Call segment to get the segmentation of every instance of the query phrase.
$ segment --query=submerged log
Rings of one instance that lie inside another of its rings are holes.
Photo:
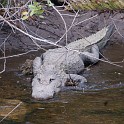
[[[119,10],[124,9],[124,1],[122,0],[68,0],[69,2],[68,7],[66,8],[71,9],[72,9],[72,8],[76,10]]]

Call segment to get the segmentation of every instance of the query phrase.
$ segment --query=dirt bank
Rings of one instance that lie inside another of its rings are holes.
[[[68,43],[80,38],[88,36],[93,33],[94,33],[99,30],[105,26],[110,24],[113,23],[116,25],[117,31],[112,38],[112,41],[123,41],[123,39],[121,35],[123,35],[124,27],[123,20],[124,22],[124,13],[122,12],[116,12],[110,13],[112,12],[106,12],[99,14],[98,12],[94,11],[87,11],[89,12],[83,11],[84,12],[80,12],[78,17],[76,18],[75,22],[83,22],[77,25],[78,26],[73,26],[71,30],[68,32],[67,39]],[[37,34],[37,35],[49,40],[52,42],[55,42],[64,34],[65,30],[63,22],[59,15],[56,11],[51,8],[49,8],[44,14],[44,19],[39,19],[39,18],[25,22],[28,31],[32,31]],[[0,32],[0,44],[3,43],[5,37],[6,38],[11,32],[11,34],[6,42],[6,49],[17,49],[21,51],[26,51],[30,49],[34,49],[38,48],[36,46],[30,38],[21,33],[17,31],[16,30],[14,34],[9,26],[2,26],[2,28]],[[63,11],[62,7],[60,12],[62,13],[68,28],[71,24],[74,18],[74,13],[67,11]],[[52,45],[37,41],[37,43],[43,47],[52,47],[50,46]],[[58,43],[64,45],[65,45],[65,37]],[[32,32],[29,33],[33,34]]]

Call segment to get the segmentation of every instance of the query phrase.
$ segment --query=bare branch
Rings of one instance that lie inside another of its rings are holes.
[[[5,119],[15,110],[23,103],[21,102],[11,110],[5,117],[0,120],[0,123]]]

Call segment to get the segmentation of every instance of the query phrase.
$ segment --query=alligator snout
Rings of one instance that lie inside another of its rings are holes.
[[[53,78],[53,76],[48,76],[46,81],[45,79],[43,79],[47,77],[43,76],[39,78],[39,77],[40,76],[36,75],[33,80],[32,85],[32,97],[38,99],[46,99],[53,98],[55,93],[60,91],[61,84],[60,80],[56,79],[58,78]],[[51,78],[48,79],[48,77],[49,77]]]
[[[32,97],[36,99],[48,99],[53,98],[55,91],[53,89],[41,86],[43,87],[41,88],[33,88],[32,91]]]

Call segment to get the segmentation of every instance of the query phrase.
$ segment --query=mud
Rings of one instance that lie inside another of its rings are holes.
[[[84,11],[79,13],[80,15],[76,18],[75,23],[75,24],[82,21],[83,22],[77,25],[78,26],[73,26],[69,32],[68,31],[67,43],[72,42],[80,38],[89,36],[91,34],[96,32],[107,25],[114,23],[116,26],[117,31],[116,32],[112,38],[112,41],[118,41],[116,40],[123,42],[123,34],[124,28],[123,24],[124,18],[124,13],[122,12],[106,12],[99,14],[98,12],[94,11]],[[60,39],[60,38],[65,32],[65,30],[63,22],[59,15],[56,11],[51,8],[46,8],[47,10],[44,14],[44,19],[40,19],[40,18],[27,21],[25,24],[26,27],[27,25],[27,31],[31,34],[33,34],[33,36],[40,37],[40,36],[49,40],[52,42],[55,42]],[[8,37],[9,33],[10,35],[8,39],[6,42],[6,49],[10,49],[8,50],[15,49],[25,51],[37,49],[36,45],[35,45],[31,39],[23,34],[19,33],[21,32],[15,31],[13,32],[11,28],[6,24],[5,23],[3,27],[1,24],[1,30],[0,34],[1,40],[0,38],[0,43],[3,43],[4,39]],[[70,27],[72,22],[74,18],[74,13],[72,12],[67,11],[63,11],[63,8],[60,8],[61,12],[62,13],[68,28]],[[45,42],[35,41],[44,48],[49,48],[53,47],[52,45],[44,43]],[[59,42],[59,44],[64,45],[66,44],[65,37]],[[23,25],[22,25],[20,23],[18,24],[24,31]],[[35,35],[31,32],[33,32],[37,35]]]

